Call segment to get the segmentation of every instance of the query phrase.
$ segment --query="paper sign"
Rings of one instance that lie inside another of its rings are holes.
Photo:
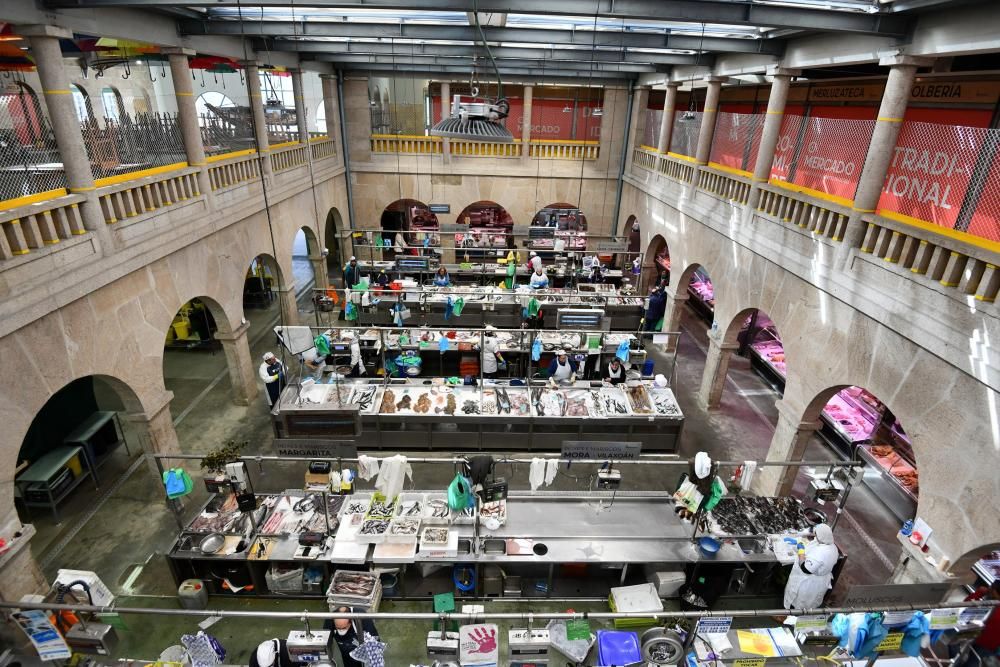
[[[762,658],[745,658],[743,659],[737,659],[732,662],[733,667],[764,667],[766,661]]]
[[[698,620],[696,633],[701,634],[714,634],[727,633],[730,629],[732,622],[732,617],[703,617]]]
[[[907,611],[905,612],[885,612],[883,619],[883,625],[888,626],[905,625],[912,619],[913,613],[912,611]]]
[[[22,630],[29,638],[42,661],[49,661],[67,659],[71,657],[71,652],[65,641],[48,619],[47,612],[40,610],[28,610],[13,613],[11,616]]]
[[[954,629],[958,624],[961,608],[949,608],[947,609],[940,609],[932,610],[930,614],[930,630]]]
[[[817,632],[825,630],[827,626],[827,615],[804,615],[796,617],[795,628],[796,632]]]
[[[667,334],[654,334],[652,338],[653,344],[661,345],[665,345],[669,344],[670,340],[670,336]]]
[[[877,652],[886,651],[896,651],[900,649],[902,640],[905,635],[902,633],[889,633],[876,648]]]
[[[992,608],[987,607],[983,608],[973,608],[964,608],[959,617],[958,626],[966,626],[972,624],[983,624],[986,620],[990,613]]]
[[[568,640],[590,640],[590,628],[589,623],[585,620],[573,620],[566,623],[566,634]]]

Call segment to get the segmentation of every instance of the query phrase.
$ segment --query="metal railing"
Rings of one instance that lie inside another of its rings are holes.
[[[449,143],[449,150],[451,155],[473,157],[506,157],[515,158],[521,156],[521,143],[497,143],[451,139]]]
[[[113,224],[119,221],[151,213],[201,195],[197,177],[198,169],[190,167],[185,162],[115,178],[97,180],[97,194],[105,224]]]
[[[445,151],[442,137],[418,135],[399,135],[373,134],[369,137],[372,153],[395,154],[441,154]],[[600,141],[548,140],[531,140],[528,145],[529,157],[538,159],[593,160],[598,159],[600,152]],[[449,144],[449,153],[454,156],[469,157],[522,157],[524,148],[523,142],[500,143],[450,139]]]
[[[244,183],[260,179],[260,162],[255,148],[228,154],[224,154],[208,158],[209,181],[213,191],[221,190]]]
[[[56,245],[61,241],[86,234],[78,204],[86,199],[80,195],[68,194],[63,190],[36,196],[34,202],[24,202],[23,206],[0,211],[0,260],[8,260]]]
[[[633,149],[633,163],[642,168],[652,171],[657,171],[659,156],[655,150],[647,146],[641,146]]]

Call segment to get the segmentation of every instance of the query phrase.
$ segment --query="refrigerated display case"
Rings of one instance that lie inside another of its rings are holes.
[[[785,354],[781,340],[775,325],[766,315],[758,312],[748,318],[747,326],[749,329],[747,337],[749,341],[748,352],[752,368],[766,381],[780,393],[784,391],[786,372]]]
[[[688,286],[689,297],[688,302],[697,314],[710,325],[714,322],[714,289],[711,281],[707,273],[703,268],[699,267],[693,273]]]

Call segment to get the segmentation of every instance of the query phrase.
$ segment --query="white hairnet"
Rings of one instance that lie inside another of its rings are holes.
[[[266,352],[263,356],[263,360],[266,361],[270,359],[275,357],[274,353],[269,351],[270,352]]]
[[[271,639],[260,643],[256,650],[257,661],[260,667],[270,667],[277,662],[277,651],[279,643],[278,639]]]
[[[817,542],[821,544],[827,544],[831,545],[834,544],[834,539],[833,532],[829,525],[825,524],[819,524],[815,526],[814,531]]]

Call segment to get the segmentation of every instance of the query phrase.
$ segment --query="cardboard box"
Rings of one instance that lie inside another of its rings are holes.
[[[67,585],[75,581],[83,581],[90,587],[90,594],[94,605],[99,606],[111,606],[115,599],[109,588],[100,579],[95,572],[69,569],[59,569],[54,583]],[[72,590],[78,591],[83,595],[83,588],[78,586]]]

